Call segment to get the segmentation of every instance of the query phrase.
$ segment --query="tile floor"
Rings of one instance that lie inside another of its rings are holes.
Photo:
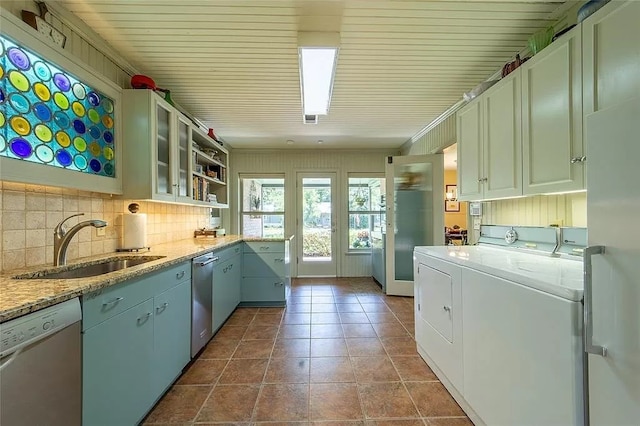
[[[416,352],[414,338],[413,298],[385,296],[370,278],[335,278],[331,279],[299,279],[294,281],[291,297],[286,308],[238,308],[207,346],[146,418],[144,424],[308,425],[326,425],[473,426],[464,413]]]

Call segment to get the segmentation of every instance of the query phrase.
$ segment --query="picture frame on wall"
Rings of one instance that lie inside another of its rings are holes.
[[[457,200],[457,185],[446,185],[446,189],[445,194],[446,197],[445,202],[445,212],[460,212],[460,204]]]
[[[445,194],[447,200],[451,200],[456,201],[457,199],[457,185],[446,185],[446,189]]]
[[[445,212],[460,212],[460,202],[456,200],[445,200]]]

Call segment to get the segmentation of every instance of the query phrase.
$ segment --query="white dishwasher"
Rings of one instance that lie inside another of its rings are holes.
[[[81,424],[81,310],[78,297],[64,302],[0,324],[0,425],[7,426],[37,425],[60,426],[73,426]]]

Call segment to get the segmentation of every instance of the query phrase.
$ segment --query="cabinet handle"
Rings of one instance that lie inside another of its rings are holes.
[[[228,267],[223,268],[223,273],[226,273],[232,269],[233,265],[234,264],[231,264],[227,266]]]
[[[268,250],[271,248],[268,246],[262,246],[258,249],[263,250]]]
[[[168,301],[167,303],[166,301],[165,303],[158,307],[156,307],[156,312],[159,313],[165,310],[169,305]]]
[[[607,356],[607,348],[599,345],[594,345],[592,341],[593,337],[592,308],[592,256],[606,253],[605,252],[605,246],[589,246],[584,249],[584,261],[583,265],[584,281],[584,293],[583,291],[584,303],[583,319],[584,325],[584,341],[585,351],[590,354],[599,355],[605,357]]]
[[[200,262],[199,261],[198,266],[204,266],[213,262],[215,262],[219,260],[219,257],[214,257],[204,262]]]
[[[572,164],[581,163],[586,161],[586,156],[583,156],[579,157],[575,157],[570,160],[571,165]]]
[[[235,249],[235,253],[238,253],[240,250],[240,248],[238,247],[236,248]]]
[[[450,314],[451,310],[451,307],[444,305],[446,306],[443,306],[444,311],[449,312]]]
[[[149,312],[144,315],[138,318],[137,320],[138,324],[142,324],[142,323],[146,322],[146,321],[152,314],[153,313]]]
[[[284,285],[284,282],[280,281],[275,283],[274,282],[274,286],[281,287]]]
[[[277,258],[273,260],[276,262],[284,262],[284,258]]]
[[[103,303],[103,307],[106,307],[111,305],[116,304],[124,299],[123,297],[118,297],[114,299]]]
[[[180,279],[184,277],[185,276],[185,272],[184,270],[179,273],[176,273],[176,279]]]

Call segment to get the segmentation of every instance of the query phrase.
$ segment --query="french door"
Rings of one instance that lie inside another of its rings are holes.
[[[337,227],[336,204],[336,172],[313,173],[307,172],[297,172],[297,210],[296,214],[297,220],[297,251],[297,276],[337,276],[337,268],[336,231]]]

